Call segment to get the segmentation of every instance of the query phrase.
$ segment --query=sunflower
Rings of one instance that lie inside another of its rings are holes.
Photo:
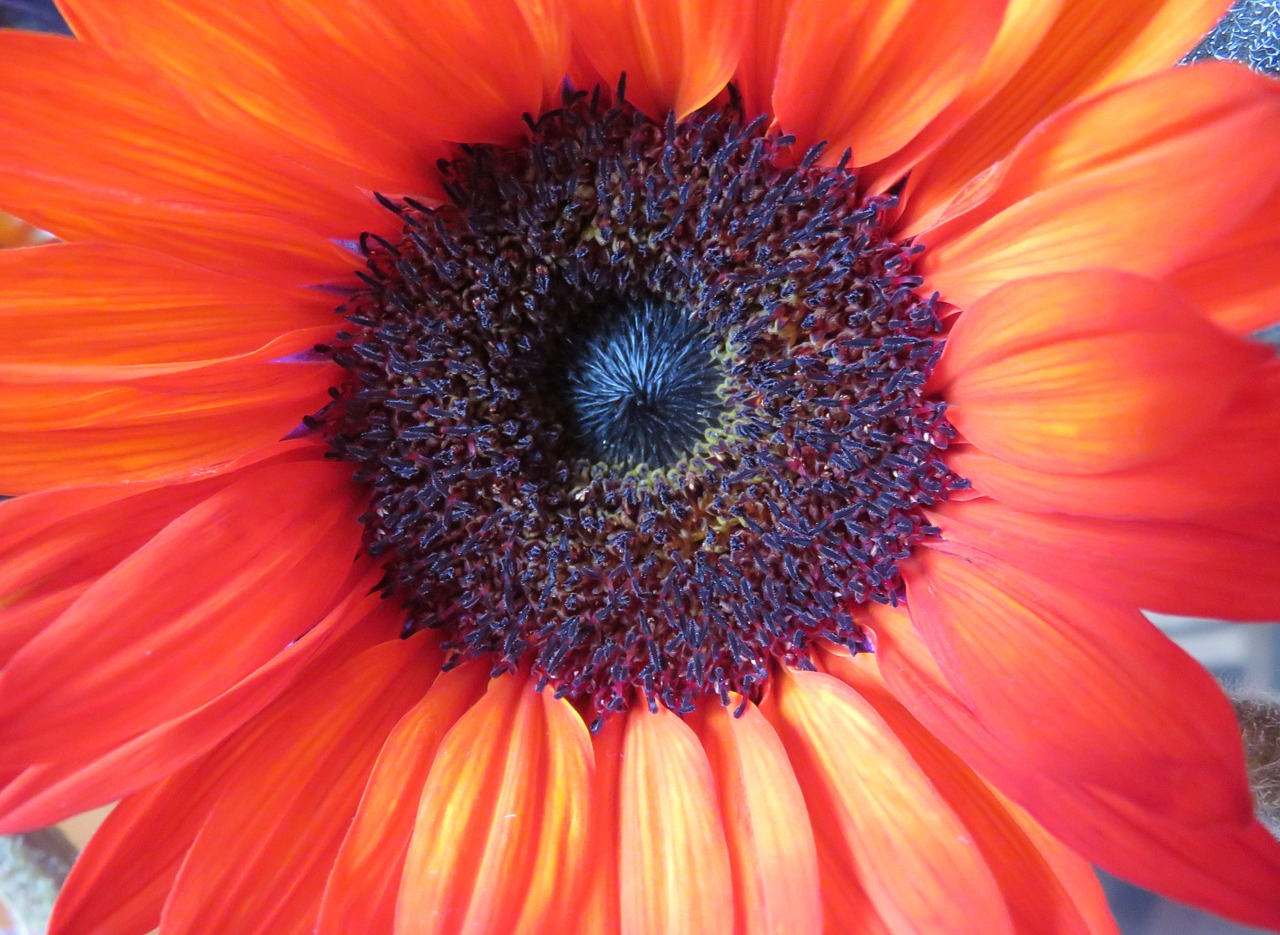
[[[1280,87],[1228,63],[1170,69],[1224,11],[1222,0],[492,1],[66,0],[73,37],[0,34],[0,206],[61,240],[0,253],[0,490],[18,496],[0,506],[0,830],[17,831],[120,800],[73,870],[51,925],[55,935],[367,933],[1113,933],[1091,865],[1250,924],[1280,927],[1280,847],[1256,821],[1230,705],[1206,673],[1149,624],[1138,609],[1257,620],[1279,613],[1280,365],[1246,335],[1275,320],[1280,233]]]

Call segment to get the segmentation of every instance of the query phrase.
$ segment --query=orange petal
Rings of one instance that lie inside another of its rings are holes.
[[[1056,114],[1037,128],[982,187],[984,197],[978,205],[921,236],[927,248],[920,266],[930,288],[939,290],[946,300],[963,306],[1009,280],[1074,269],[1113,268],[1157,277],[1183,265],[1217,237],[1228,232],[1270,192],[1280,171],[1275,148],[1280,136],[1280,92],[1269,79],[1230,63],[1207,63],[1198,67],[1172,70],[1103,95]]]
[[[222,793],[230,764],[216,754],[196,762],[151,789],[129,797],[114,808],[80,854],[58,896],[49,929],[49,935],[136,935],[156,929],[164,902],[186,854],[206,818],[208,811]]]
[[[613,87],[625,72],[627,99],[651,117],[659,119],[672,110],[680,120],[707,103],[723,90],[737,67],[750,21],[738,0],[568,0],[573,16],[574,36],[607,87]]]
[[[340,594],[340,600],[324,618],[259,669],[199,708],[144,732],[107,751],[92,751],[73,758],[32,765],[0,790],[0,833],[14,833],[52,825],[80,812],[111,803],[167,777],[206,752],[252,718],[297,680],[314,678],[334,667],[335,662],[397,636],[403,624],[401,615],[378,594],[369,595],[383,571],[366,561]]]
[[[56,244],[27,249],[0,251],[0,368],[11,380],[20,366],[29,380],[44,372],[47,379],[112,379],[158,372],[162,366],[215,360],[250,353],[286,333],[317,326],[332,326],[336,298],[314,290],[280,287],[197,268],[154,252],[120,244]]]
[[[981,552],[951,543],[919,550],[903,568],[911,617],[939,664],[979,723],[1002,743],[1018,750],[1027,767],[1055,780],[1089,784],[1113,791],[1169,816],[1191,821],[1246,821],[1253,808],[1244,775],[1242,746],[1229,703],[1208,673],[1133,609],[1116,607],[1077,590],[1045,581]],[[1188,708],[1197,711],[1195,719],[1181,716]]]
[[[438,749],[447,732],[483,694],[488,676],[481,666],[473,662],[439,676],[423,699],[400,720],[383,745],[352,824],[344,839],[327,882],[315,935],[343,935],[354,932],[392,932],[402,869],[417,814],[417,796],[413,793],[424,785]]]
[[[983,498],[946,504],[930,517],[942,529],[944,538],[966,544],[1045,578],[1056,580],[1110,602],[1171,614],[1239,620],[1274,620],[1280,617],[1280,581],[1271,575],[1251,575],[1248,588],[1237,584],[1241,568],[1280,568],[1280,541],[1238,530],[1185,523],[1133,520],[1121,521],[1028,512]]]
[[[454,0],[422,4],[400,2],[372,5],[356,0],[317,4],[303,0],[234,8],[207,0],[71,0],[63,6],[75,31],[135,68],[149,70],[181,91],[208,120],[242,138],[265,140],[312,163],[321,155],[355,171],[359,184],[373,189],[420,192],[438,185],[433,166],[442,141],[510,141],[522,133],[521,114],[540,111],[545,88],[557,86],[568,62],[567,24],[559,3],[493,0],[482,7]]]
[[[1132,0],[1121,5],[1103,0],[1065,0],[1056,6],[1045,3],[1040,13],[1020,23],[1020,32],[1008,36],[1008,59],[984,75],[996,91],[938,151],[935,157],[913,171],[906,190],[902,233],[913,233],[927,227],[953,196],[989,166],[1006,156],[1037,124],[1062,107],[1112,87],[1170,68],[1198,43],[1229,7],[1229,0]],[[1046,12],[1054,18],[1048,29],[1042,19]],[[1013,3],[1006,25],[1017,11]]]
[[[95,581],[148,540],[166,524],[203,497],[200,491],[226,485],[216,481],[152,491],[118,487],[82,489],[35,494],[5,501],[0,507],[0,602],[0,660],[6,665],[13,654],[72,604]]]
[[[1124,799],[1078,783],[1060,781],[1026,758],[1024,749],[986,731],[955,694],[904,613],[878,607],[873,610],[878,666],[896,697],[951,748],[1023,806],[1053,835],[1084,857],[1115,874],[1155,890],[1251,924],[1277,926],[1280,920],[1275,894],[1280,888],[1280,845],[1255,821],[1214,822],[1210,814],[1171,819],[1159,803]],[[1097,896],[1077,883],[1082,911],[1100,913]],[[1197,699],[1179,703],[1199,711]],[[1234,726],[1220,736],[1235,736]]]
[[[96,582],[63,615],[19,652],[0,676],[0,738],[9,760],[64,758],[112,745],[206,703],[267,662],[321,618],[350,569],[359,544],[361,495],[341,465],[314,462],[259,467],[192,508]],[[64,674],[53,684],[47,676],[52,665]]]
[[[733,873],[735,905],[735,935],[780,932],[819,932],[823,928],[817,859],[807,808],[784,748],[771,725],[753,704],[747,704],[739,717],[727,708],[713,703],[708,706],[702,722],[701,736],[716,782]]]
[[[205,224],[204,210],[240,215],[244,242],[258,235],[256,218],[272,219],[310,231],[302,242],[318,249],[326,237],[350,237],[364,229],[385,227],[391,215],[355,187],[241,141],[224,144],[210,126],[154,82],[125,71],[101,51],[83,43],[59,37],[9,31],[0,38],[0,105],[9,117],[0,147],[0,182],[8,209],[66,239],[99,239],[151,245],[168,252],[190,252],[164,236],[169,227],[184,227],[192,237],[218,238],[217,226]],[[305,268],[277,270],[279,276],[308,273]],[[245,267],[257,262],[242,243]]]
[[[196,366],[177,373],[161,373],[123,381],[53,382],[7,382],[0,370],[0,488],[11,494],[65,486],[176,479],[206,472],[257,449],[279,441],[300,425],[303,416],[317,410],[328,397],[328,388],[339,381],[341,370],[329,362],[295,363],[282,359],[333,335],[329,327],[291,334],[245,356]]]
[[[1246,334],[1280,322],[1280,280],[1273,273],[1280,264],[1280,186],[1277,186],[1257,209],[1242,219],[1231,234],[1205,244],[1205,248],[1169,276],[1169,282],[1219,326],[1238,334]]]
[[[960,96],[981,67],[1001,25],[1006,0],[877,0],[856,4],[816,0],[795,0],[790,9],[778,57],[772,107],[780,125],[807,146],[820,141],[828,142],[827,158],[838,159],[846,148],[852,149],[854,164],[865,165],[883,160],[898,151]]]
[[[1051,835],[1032,817],[996,790],[990,789],[998,797],[1004,809],[1017,824],[1038,852],[1039,857],[1049,869],[1061,889],[1066,895],[1066,912],[1070,915],[1078,915],[1085,925],[1083,931],[1093,935],[1119,935],[1119,931],[1097,874],[1087,861]]]
[[[876,909],[891,932],[1008,933],[1013,928],[996,883],[960,819],[876,710],[854,690],[826,673],[788,671],[778,679],[778,728],[805,793],[816,828],[826,826],[843,839],[845,860],[851,863]]]
[[[1009,0],[998,31],[980,67],[953,102],[944,109],[907,144],[885,160],[860,172],[862,182],[872,190],[881,191],[892,186],[923,159],[942,145],[1000,89],[1037,50],[1038,43],[1058,18],[1067,0]],[[911,191],[916,178],[921,172],[911,172],[906,190]],[[917,205],[917,201],[908,198],[907,211]]]
[[[665,707],[653,714],[640,705],[628,713],[620,785],[621,858],[620,877],[621,932],[625,935],[730,935],[734,928],[734,897],[729,855],[713,776],[703,748],[690,727]]]
[[[1114,931],[1114,922],[1108,927],[1097,924],[1103,919],[1088,900],[1102,900],[1101,888],[1087,863],[1071,854],[985,782],[965,762],[922,726],[891,693],[868,655],[852,658],[843,650],[824,650],[820,655],[822,667],[858,692],[881,716],[961,820],[998,883],[1016,932],[1025,935],[1053,932],[1057,935],[1094,935]]]
[[[326,878],[380,748],[397,721],[422,697],[422,685],[438,671],[441,655],[433,638],[420,637],[383,643],[355,657],[326,677],[298,685],[216,753],[231,762],[221,797],[203,812],[205,820],[182,866],[163,912],[161,930],[200,935],[231,932],[292,934],[312,931]]]
[[[777,63],[788,15],[794,0],[752,0],[754,11],[743,14],[746,26],[743,49],[734,78],[734,82],[742,96],[746,113],[750,117],[771,112],[773,91],[777,75]]]
[[[183,512],[232,482],[237,472],[263,461],[292,462],[315,450],[313,446],[291,443],[258,450],[205,476],[198,481],[161,486],[144,484],[103,486],[36,493],[5,501],[0,507],[0,629],[0,666],[6,665],[13,654],[66,610],[97,580]]]
[[[621,839],[619,785],[623,764],[626,717],[614,716],[607,719],[592,737],[595,771],[590,820],[594,838],[589,865],[590,878],[582,912],[576,924],[581,935],[621,935],[620,886],[620,843]]]
[[[1094,474],[1118,470],[1170,455],[1187,446],[1195,432],[1214,421],[1257,364],[1271,356],[1266,348],[1233,337],[1210,324],[1168,288],[1140,277],[1103,270],[1023,279],[994,290],[959,316],[934,379],[948,400],[948,419],[977,447],[1020,466],[1056,473]],[[1185,378],[1194,370],[1196,381]]]
[[[1123,519],[1192,519],[1241,510],[1255,511],[1269,501],[1267,492],[1280,485],[1280,361],[1254,369],[1246,378],[1247,387],[1216,421],[1191,438],[1186,448],[1171,458],[1140,467],[1092,476],[1074,476],[1022,468],[968,446],[955,446],[946,456],[950,468],[971,481],[977,490],[1019,508]]]
[[[228,397],[227,407],[242,405],[247,409],[260,400],[284,397],[297,390],[289,385],[296,382],[314,383],[317,377],[334,382],[340,379],[340,371],[325,360],[298,361],[297,355],[310,353],[319,341],[333,338],[333,326],[322,326],[289,333],[246,353],[222,359],[129,367],[57,365],[13,363],[0,368],[0,384],[6,388],[0,403],[0,424],[11,430],[75,429],[93,425],[136,424],[176,409],[216,409],[201,397],[217,393]],[[269,386],[274,383],[291,388],[272,394]],[[191,401],[181,404],[175,401],[190,397]]]
[[[526,674],[495,677],[485,695],[452,727],[441,745],[422,792],[412,839],[409,843],[395,916],[395,935],[453,932],[522,932],[563,930],[574,916],[586,882],[593,761],[589,735],[580,717],[566,701],[554,699],[549,692],[536,692]]]

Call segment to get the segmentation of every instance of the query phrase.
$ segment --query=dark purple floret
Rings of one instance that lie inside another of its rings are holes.
[[[563,107],[532,122],[525,146],[468,146],[441,168],[450,200],[439,206],[387,201],[405,223],[396,244],[366,237],[367,286],[342,308],[351,325],[327,351],[350,375],[316,423],[372,492],[366,549],[387,563],[389,590],[405,601],[409,630],[441,627],[452,661],[488,656],[500,672],[528,663],[547,686],[602,716],[640,699],[686,713],[703,697],[757,696],[776,663],[805,666],[815,638],[866,649],[852,605],[901,598],[899,564],[931,529],[921,512],[963,484],[939,458],[953,432],[924,386],[939,353],[939,321],[911,266],[920,249],[887,238],[883,219],[894,198],[861,194],[851,172],[817,165],[820,149],[796,154],[789,139],[745,119],[733,99],[681,121],[657,122],[598,95],[567,94]]]

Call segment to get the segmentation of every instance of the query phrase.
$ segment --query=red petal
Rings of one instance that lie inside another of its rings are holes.
[[[152,789],[126,799],[113,809],[78,857],[58,897],[48,935],[136,935],[153,930],[159,922],[162,907],[187,852],[205,820],[208,810],[221,794],[229,764],[216,755],[197,762]]]
[[[816,828],[826,827],[843,839],[845,861],[851,863],[868,896],[890,931],[999,933],[1013,930],[995,882],[956,814],[912,758],[889,724],[855,690],[823,673],[787,672],[778,680],[778,726],[806,796]]]
[[[297,460],[302,453],[297,443],[261,449],[195,482],[160,486],[142,484],[93,487],[35,493],[5,501],[0,509],[0,600],[0,665],[7,665],[13,654],[73,604],[92,584],[187,509],[231,483],[237,471],[264,460]]]
[[[1280,171],[1275,148],[1280,136],[1280,92],[1269,79],[1227,62],[1169,71],[1092,99],[1053,116],[1038,127],[983,186],[984,199],[975,207],[922,236],[927,248],[920,267],[930,289],[938,289],[946,300],[963,306],[1010,280],[1069,270],[1113,268],[1156,277],[1178,268],[1203,251],[1203,245],[1228,232],[1270,192]]]
[[[1009,55],[1019,68],[1003,68],[986,77],[999,91],[968,117],[964,126],[947,140],[931,161],[913,171],[906,190],[905,230],[918,231],[943,209],[952,197],[989,166],[1008,154],[1038,123],[1064,106],[1115,86],[1170,68],[1198,43],[1226,11],[1230,0],[1129,0],[1121,5],[1104,0],[1068,0],[1052,3],[1029,0],[1041,10],[1027,22],[1018,23],[1016,7],[1029,4],[1012,4],[1005,24],[1017,23],[1017,31],[1008,37]],[[1052,21],[1047,30],[1041,18],[1047,15]]]
[[[673,110],[679,120],[706,104],[722,91],[737,67],[750,19],[736,0],[568,0],[573,14],[574,39],[579,43],[606,86],[613,87],[625,72],[627,98],[652,118],[660,119]]]
[[[44,373],[53,380],[124,379],[252,352],[287,333],[320,325],[330,326],[335,299],[316,290],[281,287],[209,271],[146,250],[119,244],[57,244],[0,252],[0,362],[7,380],[14,380],[18,366],[29,379]]]
[[[609,717],[593,737],[595,768],[590,821],[594,839],[589,866],[590,878],[582,912],[576,926],[583,935],[621,935],[620,886],[620,844],[621,840],[619,786],[623,763],[626,717]]]
[[[1017,933],[1031,935],[1052,932],[1056,935],[1091,935],[1116,931],[1096,877],[1085,862],[1071,854],[1023,813],[987,785],[974,771],[920,724],[890,692],[868,656],[853,658],[841,650],[822,652],[821,665],[859,693],[877,711],[962,821],[999,886]]]
[[[358,546],[361,496],[340,465],[315,462],[258,467],[184,514],[94,584],[62,616],[18,653],[0,677],[0,736],[9,761],[64,758],[110,746],[204,704],[270,660],[323,616],[350,568]],[[52,665],[62,674],[57,680],[48,678]]]
[[[1280,567],[1280,543],[1273,537],[1197,524],[1134,520],[1120,521],[1027,512],[985,498],[948,504],[933,514],[933,521],[942,528],[944,538],[966,544],[1046,579],[1056,580],[1107,601],[1164,613],[1238,620],[1274,620],[1280,618],[1280,581],[1269,575],[1249,576],[1249,587],[1240,587],[1241,569]]]
[[[434,640],[421,638],[385,642],[352,659],[325,678],[304,683],[276,703],[215,755],[231,763],[222,795],[212,807],[203,810],[204,823],[187,856],[163,912],[161,930],[196,935],[235,932],[295,934],[312,931],[325,881],[380,748],[399,718],[422,696],[422,683],[437,671],[441,657]]]
[[[353,932],[391,932],[394,925],[395,907],[406,854],[417,814],[418,797],[413,793],[425,784],[437,751],[447,732],[483,694],[488,674],[475,662],[439,676],[423,700],[405,715],[391,733],[382,748],[352,824],[343,841],[327,883],[315,935],[346,935]]]
[[[1274,896],[1280,889],[1280,846],[1257,822],[1226,824],[1198,821],[1194,815],[1184,821],[1172,820],[1148,803],[1122,801],[1098,790],[1070,782],[1058,782],[1025,758],[1024,751],[985,731],[949,688],[939,668],[903,614],[877,608],[875,620],[878,664],[894,694],[943,741],[1030,811],[1046,829],[1084,857],[1118,875],[1168,895],[1251,924],[1280,926],[1280,910]],[[1085,911],[1101,912],[1086,891]]]
[[[705,712],[700,733],[716,781],[733,874],[735,903],[735,933],[780,932],[820,932],[823,926],[816,851],[807,808],[783,746],[771,725],[753,704],[747,704],[740,716],[735,716],[725,707],[712,703]]]
[[[443,139],[466,142],[511,140],[521,134],[521,114],[541,111],[545,88],[557,86],[568,58],[567,24],[558,4],[491,0],[482,8],[462,2],[368,4],[359,0],[336,0],[323,4],[290,0],[270,4],[229,6],[205,0],[69,0],[63,7],[75,31],[123,61],[179,89],[209,121],[242,139],[261,139],[312,165],[324,154],[367,188],[382,190],[398,179],[401,191],[421,191],[437,185],[433,167]]]
[[[1162,819],[1137,805],[1110,796],[1099,790],[1063,790],[1048,783],[1027,806],[1044,824],[1096,864],[1139,885],[1248,925],[1280,929],[1280,844],[1257,820],[1243,827],[1197,826]]]
[[[1280,264],[1280,185],[1254,212],[1241,220],[1230,235],[1205,244],[1205,249],[1171,274],[1168,280],[1218,325],[1238,334],[1246,334],[1280,322],[1280,282],[1273,272]]]
[[[947,453],[948,466],[971,481],[976,490],[1019,508],[1124,519],[1191,519],[1236,514],[1246,517],[1270,502],[1269,492],[1280,485],[1280,362],[1274,361],[1247,374],[1246,387],[1214,424],[1191,438],[1186,448],[1171,458],[1135,468],[1091,476],[1073,476],[1024,468],[984,453],[973,446],[956,446]]]
[[[621,932],[625,935],[729,935],[733,931],[734,905],[731,869],[713,776],[703,748],[691,729],[680,718],[663,707],[655,714],[640,706],[628,713],[620,783],[621,860],[620,877]]]
[[[194,257],[195,252],[166,235],[176,227],[205,242],[224,240],[232,231],[219,231],[218,216],[237,217],[241,244],[222,248],[239,261],[231,271],[271,262],[284,282],[314,274],[313,266],[294,262],[281,267],[291,249],[331,256],[330,276],[344,274],[340,254],[324,250],[326,237],[347,237],[363,229],[385,227],[390,216],[354,186],[275,155],[271,148],[233,139],[230,146],[191,110],[154,81],[128,72],[95,47],[59,37],[8,31],[0,39],[0,104],[7,116],[6,132],[0,142],[0,175],[6,206],[14,213],[67,239],[100,239],[153,246],[165,252]],[[282,234],[281,224],[295,225],[299,235],[260,258],[251,247],[266,222],[275,219],[274,235]],[[190,33],[172,47],[186,47],[197,33]]]
[[[115,487],[53,491],[9,500],[0,505],[0,614],[0,660],[6,666],[12,655],[54,620],[92,584],[197,501],[228,483],[226,479],[152,490]]]
[[[959,316],[934,379],[948,400],[948,418],[976,447],[1020,466],[1056,473],[1093,474],[1122,469],[1173,454],[1188,445],[1192,435],[1215,419],[1257,365],[1272,355],[1266,348],[1234,337],[1208,323],[1170,289],[1140,277],[1109,271],[1088,271],[1018,280],[988,294]],[[1197,380],[1185,379],[1194,369]]]
[[[878,0],[857,4],[815,0],[797,0],[791,5],[778,57],[772,108],[782,128],[798,137],[803,147],[824,140],[830,145],[826,155],[834,162],[849,147],[856,165],[868,165],[895,154],[962,94],[983,63],[1001,24],[1005,0]]]
[[[1169,816],[1193,823],[1245,822],[1252,811],[1239,735],[1229,703],[1207,672],[1134,610],[1116,607],[1082,592],[1037,578],[974,549],[950,543],[919,551],[903,568],[912,620],[959,695],[986,730],[1019,753],[1027,767],[1057,781],[1083,783],[1110,790]],[[1185,710],[1196,710],[1196,718],[1183,717]]]
[[[588,730],[568,702],[534,691],[532,681],[522,674],[496,677],[486,694],[453,727],[443,741],[422,792],[414,833],[408,849],[395,916],[396,935],[454,932],[520,932],[544,925],[546,931],[565,930],[576,915],[586,882],[593,758]]]
[[[335,662],[383,641],[394,638],[403,624],[400,615],[378,595],[369,593],[383,572],[366,561],[339,594],[341,600],[320,622],[268,662],[225,692],[195,710],[143,733],[110,750],[85,753],[78,757],[30,766],[0,791],[0,833],[11,833],[51,825],[77,813],[113,802],[161,780],[203,754],[255,716],[298,679],[310,679],[333,668]]]

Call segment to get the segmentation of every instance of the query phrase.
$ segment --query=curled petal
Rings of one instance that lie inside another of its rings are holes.
[[[1058,778],[1024,757],[1023,751],[985,728],[957,694],[904,613],[879,608],[874,613],[878,665],[890,689],[917,718],[965,760],[1026,809],[1040,825],[1081,856],[1115,874],[1179,900],[1190,902],[1249,924],[1277,927],[1280,917],[1274,894],[1280,889],[1280,844],[1256,821],[1236,814],[1225,821],[1214,821],[1211,808],[1202,815],[1171,817],[1164,803],[1102,792],[1096,787]],[[1085,890],[1083,911],[1102,913]],[[1222,737],[1236,736],[1234,725],[1223,729]]]

